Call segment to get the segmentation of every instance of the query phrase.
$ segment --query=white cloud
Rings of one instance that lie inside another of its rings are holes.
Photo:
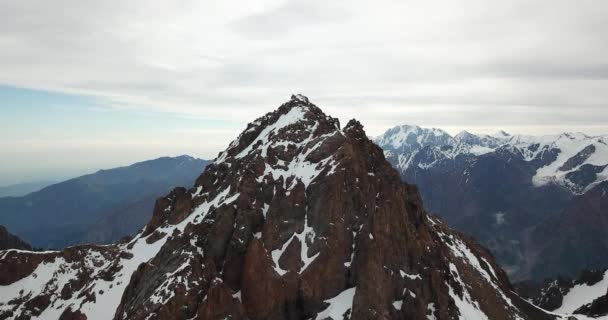
[[[44,1],[5,0],[0,6],[0,84],[94,95],[113,108],[153,112],[166,112],[221,120],[248,121],[274,108],[295,92],[303,92],[324,109],[343,118],[358,117],[374,135],[396,123],[418,123],[422,125],[476,127],[527,125],[522,130],[530,132],[551,126],[565,129],[578,126],[601,127],[608,119],[608,6],[605,2],[556,0],[462,1],[325,1],[148,1]]]
[[[605,3],[585,0],[574,5],[570,1],[427,1],[339,1],[329,4],[325,1],[221,1],[26,1],[3,1],[0,20],[0,82],[11,85],[91,94],[104,98],[115,106],[203,115],[213,118],[238,117],[249,119],[272,107],[294,91],[301,91],[320,101],[352,101],[364,94],[368,99],[357,104],[387,103],[397,108],[423,104],[427,101],[444,105],[464,104],[488,107],[510,105],[553,105],[560,108],[595,107],[602,111],[608,98],[607,11]],[[364,122],[374,119],[368,112],[362,116]]]

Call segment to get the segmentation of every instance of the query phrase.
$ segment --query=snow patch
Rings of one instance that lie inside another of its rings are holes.
[[[427,305],[427,309],[430,313],[431,314],[427,315],[427,320],[437,320],[437,319],[435,315],[436,308],[435,310],[435,305],[434,303],[430,303]]]
[[[402,270],[400,270],[400,273],[401,277],[406,278],[408,278],[412,280],[416,280],[417,279],[422,280],[422,278],[419,274],[411,275],[413,274],[408,274]]]
[[[466,288],[466,284],[462,280],[455,265],[452,263],[449,264],[450,270],[455,277],[455,280],[460,283],[460,284],[463,289],[463,296],[462,298],[457,295],[452,287],[448,283],[449,294],[454,301],[460,313],[459,320],[469,320],[473,319],[480,320],[490,320],[481,310],[478,303],[472,299]]]
[[[575,285],[563,298],[562,306],[553,312],[557,313],[568,314],[572,314],[575,310],[584,305],[592,302],[596,299],[606,294],[608,286],[608,272],[607,270],[601,281],[593,285],[581,284]]]
[[[269,141],[271,133],[277,133],[281,129],[288,126],[299,122],[305,119],[305,115],[306,111],[303,106],[298,106],[290,109],[288,113],[281,115],[276,121],[276,122],[266,127],[250,145],[239,153],[235,158],[240,159],[247,155],[252,151],[255,146],[261,142],[262,146],[262,156],[266,156],[266,153],[269,146]]]
[[[330,305],[327,308],[317,315],[316,319],[320,320],[329,318],[335,320],[341,320],[345,317],[342,316],[348,311],[352,311],[352,306],[354,297],[356,292],[356,288],[347,289],[333,298],[324,301]]]
[[[283,269],[279,266],[279,262],[280,258],[283,254],[286,249],[293,240],[297,238],[301,242],[301,247],[300,258],[303,263],[303,265],[298,272],[300,274],[307,269],[308,266],[319,256],[320,252],[310,257],[308,255],[309,248],[308,247],[307,239],[313,240],[316,236],[314,229],[308,225],[307,218],[306,214],[304,222],[304,230],[300,233],[294,233],[290,239],[283,244],[281,248],[273,250],[271,253],[271,256],[274,263],[274,267],[276,272],[280,275],[284,275],[287,271]]]

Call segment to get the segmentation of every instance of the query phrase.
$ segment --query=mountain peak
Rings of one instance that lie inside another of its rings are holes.
[[[231,159],[239,159],[251,154],[258,154],[265,158],[270,152],[273,154],[280,149],[288,149],[292,147],[302,147],[315,138],[325,135],[340,132],[339,120],[324,114],[322,110],[310,102],[308,98],[300,94],[292,95],[291,99],[272,112],[268,113],[249,124],[245,130],[229,145],[228,149],[220,154],[216,162],[220,163]]]
[[[301,94],[295,94],[291,96],[291,100],[294,101],[298,101],[306,103],[309,103],[309,98]]]
[[[493,135],[494,137],[501,138],[508,138],[512,136],[511,134],[503,130],[500,130],[494,134]]]
[[[343,131],[348,133],[349,132],[356,132],[365,136],[365,133],[363,129],[363,125],[357,120],[355,119],[351,119],[344,128]]]
[[[380,147],[398,150],[410,150],[413,148],[419,148],[425,145],[435,145],[439,146],[449,144],[453,138],[446,132],[440,129],[432,128],[433,129],[422,128],[416,125],[399,125],[388,130],[383,134],[375,138],[374,140]]]
[[[213,163],[208,166],[191,189],[176,188],[167,196],[157,200],[151,222],[129,243],[98,247],[74,247],[65,252],[36,254],[11,252],[0,261],[0,286],[16,283],[30,283],[40,274],[36,288],[0,287],[0,304],[15,301],[7,313],[0,307],[0,318],[33,314],[46,320],[60,314],[90,319],[201,319],[222,318],[245,319],[341,318],[360,319],[448,318],[487,319],[489,314],[498,319],[542,319],[517,306],[523,302],[511,292],[506,276],[489,255],[471,240],[452,231],[442,222],[427,216],[416,188],[401,181],[398,174],[386,160],[381,149],[366,137],[362,124],[352,119],[342,131],[337,120],[326,115],[309,101],[296,97],[250,124]]]
[[[454,136],[454,139],[461,142],[476,138],[478,136],[466,130],[462,130]]]

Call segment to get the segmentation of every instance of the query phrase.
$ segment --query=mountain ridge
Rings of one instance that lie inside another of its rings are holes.
[[[397,136],[397,141],[408,145],[387,143],[395,140],[394,128],[373,140],[385,150],[386,157],[400,173],[403,180],[418,185],[428,210],[440,214],[453,227],[472,235],[491,250],[501,264],[515,280],[553,276],[559,274],[574,275],[582,269],[602,267],[596,263],[590,264],[591,259],[578,256],[570,246],[557,247],[557,242],[539,238],[543,224],[555,224],[563,211],[578,212],[598,216],[582,204],[594,201],[600,203],[600,194],[591,191],[608,181],[608,147],[604,136],[589,136],[582,133],[564,133],[556,135],[535,136],[500,133],[493,135],[476,135],[462,131],[456,138],[449,135],[440,143],[414,144],[406,141],[423,141],[412,133],[407,137]],[[584,240],[596,249],[603,245],[603,240],[597,237]],[[425,137],[437,130],[420,128],[421,136]],[[592,194],[595,200],[577,201],[578,197]],[[602,257],[604,250],[597,250],[593,256]],[[571,203],[579,207],[568,209]]]
[[[416,125],[401,125],[388,130],[383,134],[372,139],[384,149],[390,152],[407,151],[413,152],[425,146],[441,147],[446,146],[453,146],[448,152],[442,152],[448,158],[453,158],[459,155],[468,153],[479,155],[497,151],[501,148],[509,148],[519,151],[521,157],[528,161],[532,161],[539,156],[539,152],[549,152],[556,147],[566,154],[562,159],[556,159],[546,167],[539,167],[533,181],[536,186],[540,186],[550,183],[557,183],[567,188],[575,194],[582,194],[603,181],[608,180],[608,135],[591,136],[578,132],[568,132],[552,135],[525,135],[519,134],[513,135],[502,131],[495,135],[481,134],[474,134],[464,130],[454,136],[440,129],[434,128],[429,129],[420,127]],[[586,165],[601,167],[599,171],[595,173],[598,177],[591,182],[579,185],[569,179],[579,172],[571,170]],[[396,161],[402,170],[406,170],[408,166],[400,159]],[[442,138],[435,141],[429,137],[438,135]],[[565,167],[571,159],[569,168]],[[418,146],[412,145],[415,140]],[[574,140],[576,143],[567,143]],[[412,140],[408,141],[409,136]],[[488,149],[479,149],[481,147]]]
[[[327,116],[304,96],[294,95],[287,103],[253,122],[204,170],[191,189],[177,188],[156,202],[152,219],[134,239],[127,243],[104,246],[84,246],[35,255],[7,250],[0,259],[0,272],[20,266],[18,274],[0,273],[0,285],[10,286],[10,304],[0,307],[0,311],[15,317],[29,312],[35,318],[90,319],[105,318],[124,319],[298,319],[303,318],[330,319],[450,319],[454,318],[475,319],[547,319],[557,318],[531,305],[514,294],[506,276],[489,253],[470,238],[452,231],[441,221],[426,215],[416,187],[403,183],[397,173],[385,159],[382,150],[368,139],[360,122],[351,120],[341,130],[338,120]],[[67,273],[46,272],[46,283],[60,283],[35,292],[16,290],[40,268],[63,270]]]
[[[4,186],[0,186],[0,198],[5,197],[17,197],[26,195],[33,192],[38,191],[47,186],[57,183],[56,181],[38,181],[34,182],[30,182],[18,183]]]
[[[28,250],[32,250],[31,246],[25,242],[9,232],[4,226],[0,225],[0,251],[5,250],[11,249]]]
[[[51,248],[59,248],[95,239],[105,243],[114,241],[121,237],[108,230],[103,232],[106,236],[99,235],[94,238],[88,234],[108,227],[118,230],[136,232],[147,220],[151,214],[151,206],[146,206],[122,212],[133,217],[128,225],[120,226],[101,223],[103,218],[141,200],[159,197],[175,186],[191,184],[195,177],[206,164],[206,161],[187,156],[162,157],[112,169],[103,170],[57,183],[21,197],[0,198],[0,223],[5,224],[10,230],[36,247]]]

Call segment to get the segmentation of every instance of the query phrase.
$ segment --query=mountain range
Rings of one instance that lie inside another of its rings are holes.
[[[608,267],[608,243],[604,236],[608,220],[608,212],[606,192],[608,183],[608,138],[604,136],[590,136],[580,133],[566,133],[549,136],[512,135],[502,131],[492,135],[477,135],[465,131],[453,136],[439,129],[428,129],[404,124],[391,129],[373,140],[384,149],[386,157],[399,172],[403,180],[418,186],[427,209],[440,215],[453,227],[472,235],[491,250],[513,279],[541,279],[558,275],[574,276],[581,270]]]
[[[43,188],[56,183],[55,181],[39,181],[37,182],[33,182],[21,183],[4,186],[0,186],[0,197],[18,197],[23,196],[28,194],[42,189]]]
[[[50,248],[62,248],[69,245],[85,243],[108,243],[116,241],[126,235],[133,235],[150,219],[155,200],[176,186],[191,185],[195,178],[206,165],[207,161],[186,156],[178,157],[165,157],[137,163],[129,166],[100,171],[48,186],[38,191],[19,197],[8,197],[0,198],[0,225],[4,225],[12,232],[35,247]]]
[[[405,183],[385,158],[382,149],[369,140],[359,122],[352,119],[342,128],[338,120],[326,115],[304,96],[296,95],[276,110],[252,122],[204,171],[190,189],[178,188],[156,201],[152,218],[133,240],[104,246],[89,245],[70,247],[61,251],[29,252],[10,250],[0,253],[0,318],[57,319],[444,319],[555,319],[563,317],[545,312],[516,295],[505,273],[495,262],[491,254],[469,237],[451,230],[440,219],[427,215],[416,186]]]
[[[20,239],[16,236],[8,232],[8,231],[4,226],[0,225],[0,250],[16,249],[25,250],[32,250],[31,246]]]

